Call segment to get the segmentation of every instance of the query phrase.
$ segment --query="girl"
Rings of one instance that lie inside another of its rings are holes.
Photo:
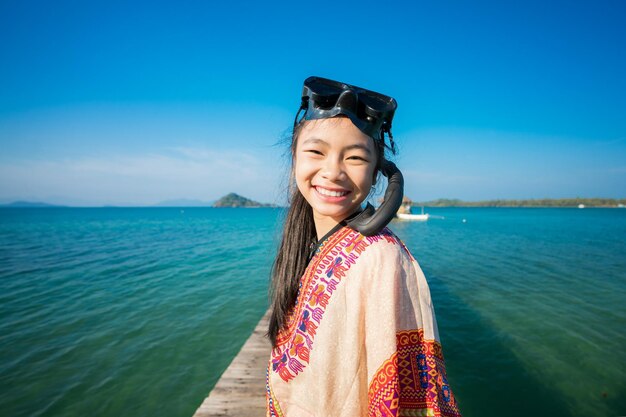
[[[272,269],[271,314],[268,334],[273,347],[267,370],[267,415],[296,417],[389,416],[460,416],[458,405],[447,380],[444,360],[428,284],[417,262],[402,242],[386,226],[402,201],[401,175],[385,157],[386,148],[394,152],[391,123],[396,106],[395,99],[361,88],[318,77],[309,77],[304,84],[301,107],[295,120],[291,146],[292,162],[290,204],[278,253]],[[364,211],[361,206],[382,172],[390,178],[384,202],[376,213],[369,204]],[[384,132],[389,134],[390,146],[385,143]],[[306,109],[304,117],[298,121],[298,114]]]

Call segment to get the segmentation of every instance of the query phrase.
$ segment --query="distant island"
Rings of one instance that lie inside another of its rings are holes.
[[[581,205],[585,207],[626,207],[626,199],[590,198],[580,198],[557,199],[535,199],[513,200],[506,200],[502,199],[479,201],[463,201],[459,199],[445,199],[443,198],[435,200],[423,202],[413,202],[410,204],[414,207],[426,206],[431,207],[578,207]]]
[[[275,205],[269,204],[263,204],[246,198],[235,193],[230,193],[216,201],[213,205],[213,207],[242,207],[246,208],[263,207],[275,207]]]
[[[41,202],[18,201],[16,201],[11,203],[5,204],[0,204],[0,207],[7,207],[24,208],[28,207],[41,208],[62,207],[66,207],[66,206],[50,204]]]

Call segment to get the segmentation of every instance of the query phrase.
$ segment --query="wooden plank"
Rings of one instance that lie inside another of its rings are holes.
[[[232,416],[245,417],[264,417],[266,413],[265,395],[266,367],[270,357],[271,345],[269,341],[264,335],[267,331],[269,320],[269,309],[259,322],[253,332],[229,366],[224,372],[211,392],[196,411],[193,417],[228,417]]]

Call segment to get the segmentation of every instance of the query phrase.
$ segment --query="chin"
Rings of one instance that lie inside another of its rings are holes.
[[[314,212],[321,216],[323,216],[335,219],[336,221],[340,221],[347,217],[360,207],[360,204],[355,206],[345,208],[337,209],[332,209],[325,207],[317,207],[313,206]]]

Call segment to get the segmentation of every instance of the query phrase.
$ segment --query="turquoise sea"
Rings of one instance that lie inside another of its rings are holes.
[[[280,209],[150,208],[0,208],[0,416],[191,416],[244,342],[267,307],[268,273],[277,242]],[[465,417],[540,416],[626,416],[626,209],[426,208],[426,212],[444,217],[423,223],[393,222],[390,227],[403,239],[420,263],[430,285],[443,346],[449,381]]]

